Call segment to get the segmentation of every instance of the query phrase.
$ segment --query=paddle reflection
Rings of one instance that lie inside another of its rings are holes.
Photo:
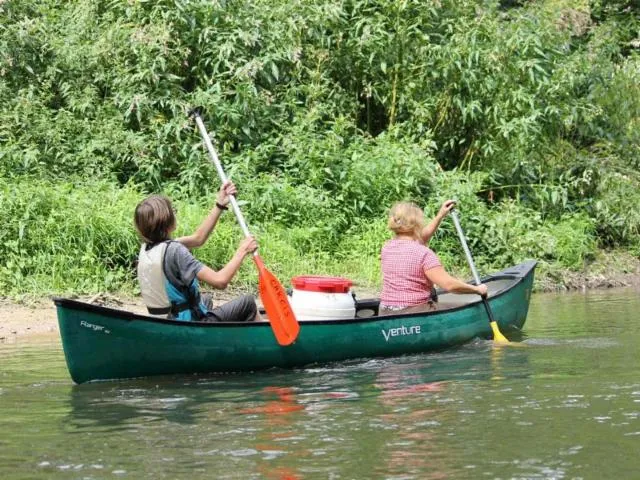
[[[295,420],[293,413],[303,411],[306,407],[298,402],[293,388],[268,386],[261,390],[266,400],[263,404],[239,409],[240,414],[253,415],[265,415],[266,427],[258,437],[259,443],[254,447],[268,457],[272,452],[282,452],[282,443],[286,442],[289,446],[296,443],[290,441],[296,436],[295,431],[292,427]],[[298,480],[303,478],[294,469],[283,466],[272,467],[266,462],[262,462],[258,468],[262,477],[268,479],[291,480]],[[308,455],[309,452],[305,450],[301,452],[287,452],[287,456],[299,457]]]
[[[255,407],[244,408],[240,410],[240,413],[251,414],[265,414],[270,415],[269,419],[276,419],[280,416],[285,415],[288,413],[303,410],[304,406],[296,402],[293,389],[288,387],[265,387],[262,392],[267,396],[272,395],[276,396],[263,405]]]

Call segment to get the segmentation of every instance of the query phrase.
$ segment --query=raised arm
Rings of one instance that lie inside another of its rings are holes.
[[[216,203],[207,216],[196,230],[195,233],[175,239],[190,249],[196,248],[201,246],[206,242],[216,225],[223,211],[229,203],[229,195],[235,195],[237,191],[234,182],[228,181],[221,186],[216,198]]]
[[[446,200],[442,205],[437,215],[422,229],[421,234],[421,238],[424,244],[427,245],[442,221],[446,216],[455,206],[455,201],[451,200]]]
[[[465,283],[452,276],[445,271],[443,267],[436,267],[425,270],[425,274],[429,280],[449,292],[462,294],[465,293],[477,294],[482,296],[486,295],[488,290],[486,284],[481,284],[477,286]]]

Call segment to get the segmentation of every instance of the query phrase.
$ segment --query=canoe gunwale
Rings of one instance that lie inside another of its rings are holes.
[[[54,297],[53,300],[56,306],[68,309],[93,313],[104,315],[127,322],[134,321],[140,321],[163,324],[176,325],[187,328],[264,328],[269,327],[269,322],[208,322],[169,320],[98,305],[60,297]],[[355,317],[351,319],[303,320],[299,321],[300,325],[327,325],[376,322],[382,320],[386,322],[411,318],[442,315],[473,307],[481,303],[480,298],[479,300],[444,309],[432,311],[391,314],[382,316],[376,315],[364,317]],[[525,280],[535,268],[537,262],[531,260],[480,279],[484,283],[499,280],[513,280],[512,284],[489,297],[490,300],[504,296]],[[365,310],[373,308],[379,303],[379,299],[364,299],[355,301],[361,303],[362,307],[356,310]]]

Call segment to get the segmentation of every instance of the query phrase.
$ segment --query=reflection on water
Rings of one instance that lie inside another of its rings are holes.
[[[640,299],[637,292],[615,292],[580,295],[535,295],[520,347],[494,347],[491,342],[478,341],[457,349],[436,354],[345,362],[290,371],[268,371],[254,374],[162,377],[76,386],[70,382],[58,339],[0,346],[0,478],[227,478],[250,479],[377,478],[400,479],[485,478],[635,478],[639,463],[635,456],[640,440],[640,356],[638,352]]]

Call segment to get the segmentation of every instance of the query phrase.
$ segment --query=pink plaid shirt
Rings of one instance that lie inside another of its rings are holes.
[[[432,250],[416,241],[404,239],[393,239],[386,242],[381,251],[383,286],[381,297],[381,305],[397,307],[409,307],[425,303],[430,300],[432,284],[425,275],[425,270],[441,266],[439,259]]]

